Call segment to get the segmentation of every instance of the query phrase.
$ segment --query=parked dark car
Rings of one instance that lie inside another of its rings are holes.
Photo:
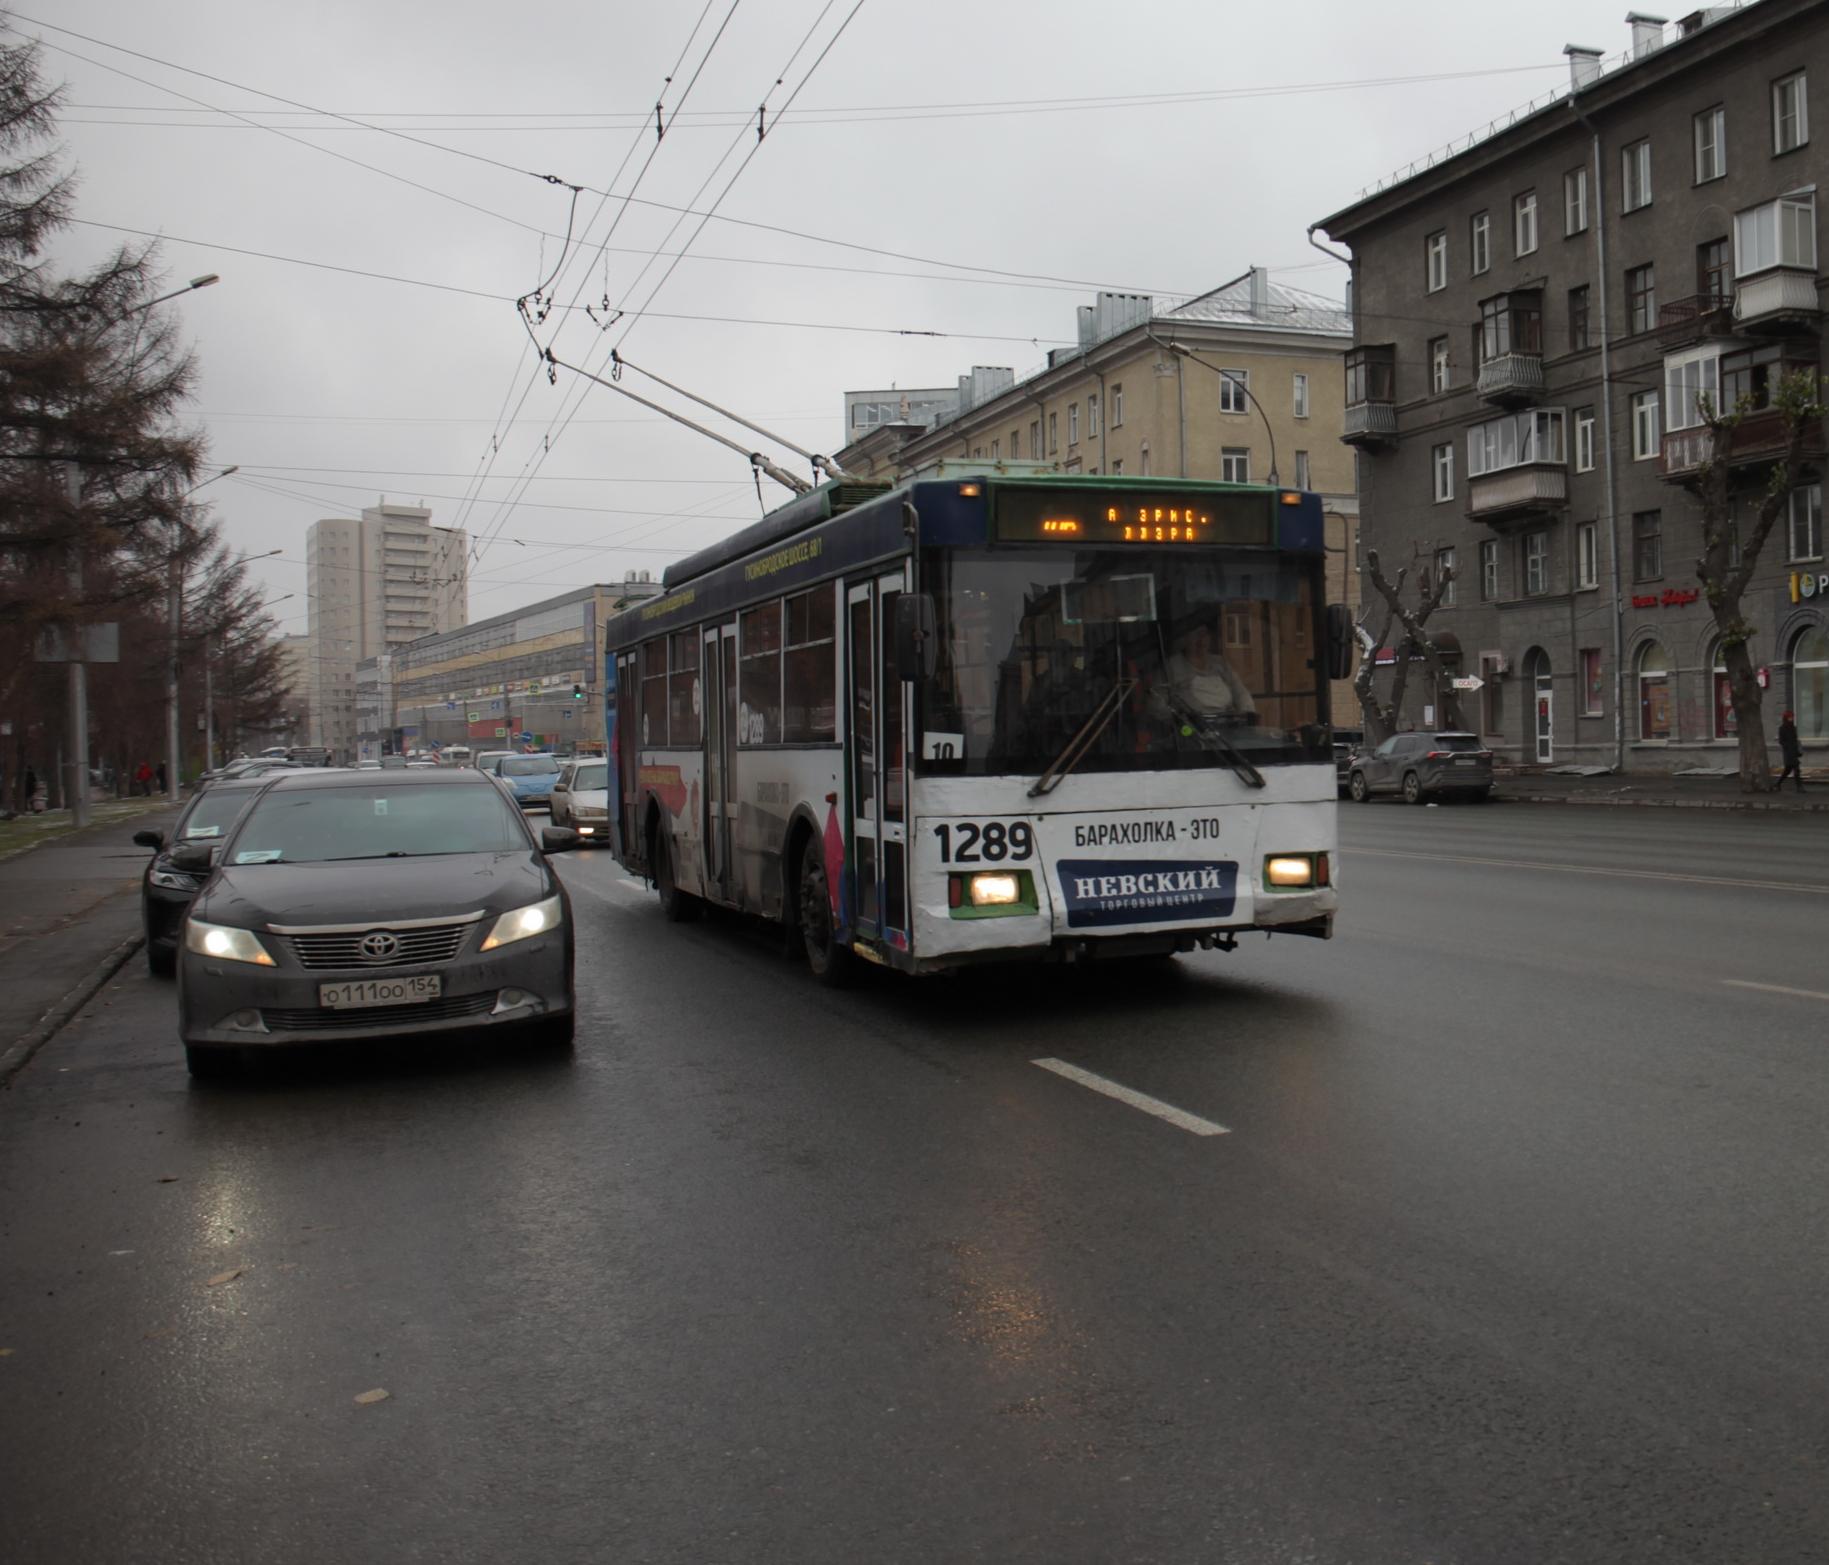
[[[229,833],[183,927],[178,963],[180,1029],[192,1075],[220,1074],[245,1050],[499,1028],[546,1046],[570,1048],[574,1026],[574,941],[569,900],[545,855],[577,846],[577,833],[548,826],[538,838],[501,786],[474,769],[372,772],[308,769],[276,776]],[[173,851],[177,868],[193,873],[208,869],[208,849],[189,843]]]
[[[173,829],[169,842],[160,831],[145,829],[135,832],[133,843],[155,850],[142,877],[142,908],[148,968],[155,977],[174,976],[181,921],[206,874],[176,869],[171,860],[171,849],[181,844],[198,844],[207,848],[217,846],[269,779],[263,774],[250,777],[223,778],[194,795]]]
[[[1355,801],[1364,802],[1377,793],[1397,793],[1408,803],[1421,804],[1438,795],[1483,800],[1491,794],[1493,755],[1476,734],[1460,732],[1399,733],[1370,751],[1361,751],[1352,758],[1348,790]]]
[[[1332,730],[1332,742],[1338,790],[1342,796],[1348,792],[1352,758],[1364,743],[1364,731],[1356,728],[1343,728],[1335,726]]]

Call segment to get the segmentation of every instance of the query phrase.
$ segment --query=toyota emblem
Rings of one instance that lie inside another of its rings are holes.
[[[363,937],[358,944],[358,952],[366,961],[381,962],[395,957],[400,951],[401,943],[397,936],[386,932],[374,932]]]

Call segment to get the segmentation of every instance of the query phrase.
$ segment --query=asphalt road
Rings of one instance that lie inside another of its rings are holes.
[[[567,862],[580,929],[581,1045],[572,1063],[408,1050],[281,1071],[251,1085],[191,1087],[171,1032],[171,992],[132,967],[0,1097],[0,1552],[13,1565],[74,1561],[1305,1562],[1309,1565],[1819,1561],[1829,1556],[1828,1206],[1829,838],[1814,819],[1661,810],[1343,805],[1345,915],[1335,942],[1277,941],[1089,976],[1019,971],[822,993],[754,927],[726,919],[674,928],[606,856]],[[1094,1089],[1103,1081],[1146,1095],[1176,1120]]]

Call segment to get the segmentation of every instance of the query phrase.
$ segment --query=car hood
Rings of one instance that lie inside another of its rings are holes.
[[[529,850],[317,863],[226,866],[219,870],[193,905],[193,914],[201,920],[254,929],[268,925],[373,924],[483,912],[498,913],[543,899],[556,889],[556,879],[543,857]]]

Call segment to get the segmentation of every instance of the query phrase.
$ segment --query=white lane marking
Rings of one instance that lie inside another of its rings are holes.
[[[1346,857],[1362,855],[1438,861],[1490,867],[1505,867],[1619,878],[1629,878],[1736,888],[1770,890],[1829,896],[1829,885],[1768,881],[1537,861],[1518,860],[1373,849],[1355,847],[1341,850]]]
[[[1723,983],[1728,986],[1750,990],[1829,1002],[1829,993],[1803,988],[1741,980],[1723,979]]]
[[[1228,1128],[1190,1113],[1058,1059],[1045,1058],[1032,1060],[1032,1064],[1161,1119],[1195,1135],[1213,1136],[1231,1133]]]

